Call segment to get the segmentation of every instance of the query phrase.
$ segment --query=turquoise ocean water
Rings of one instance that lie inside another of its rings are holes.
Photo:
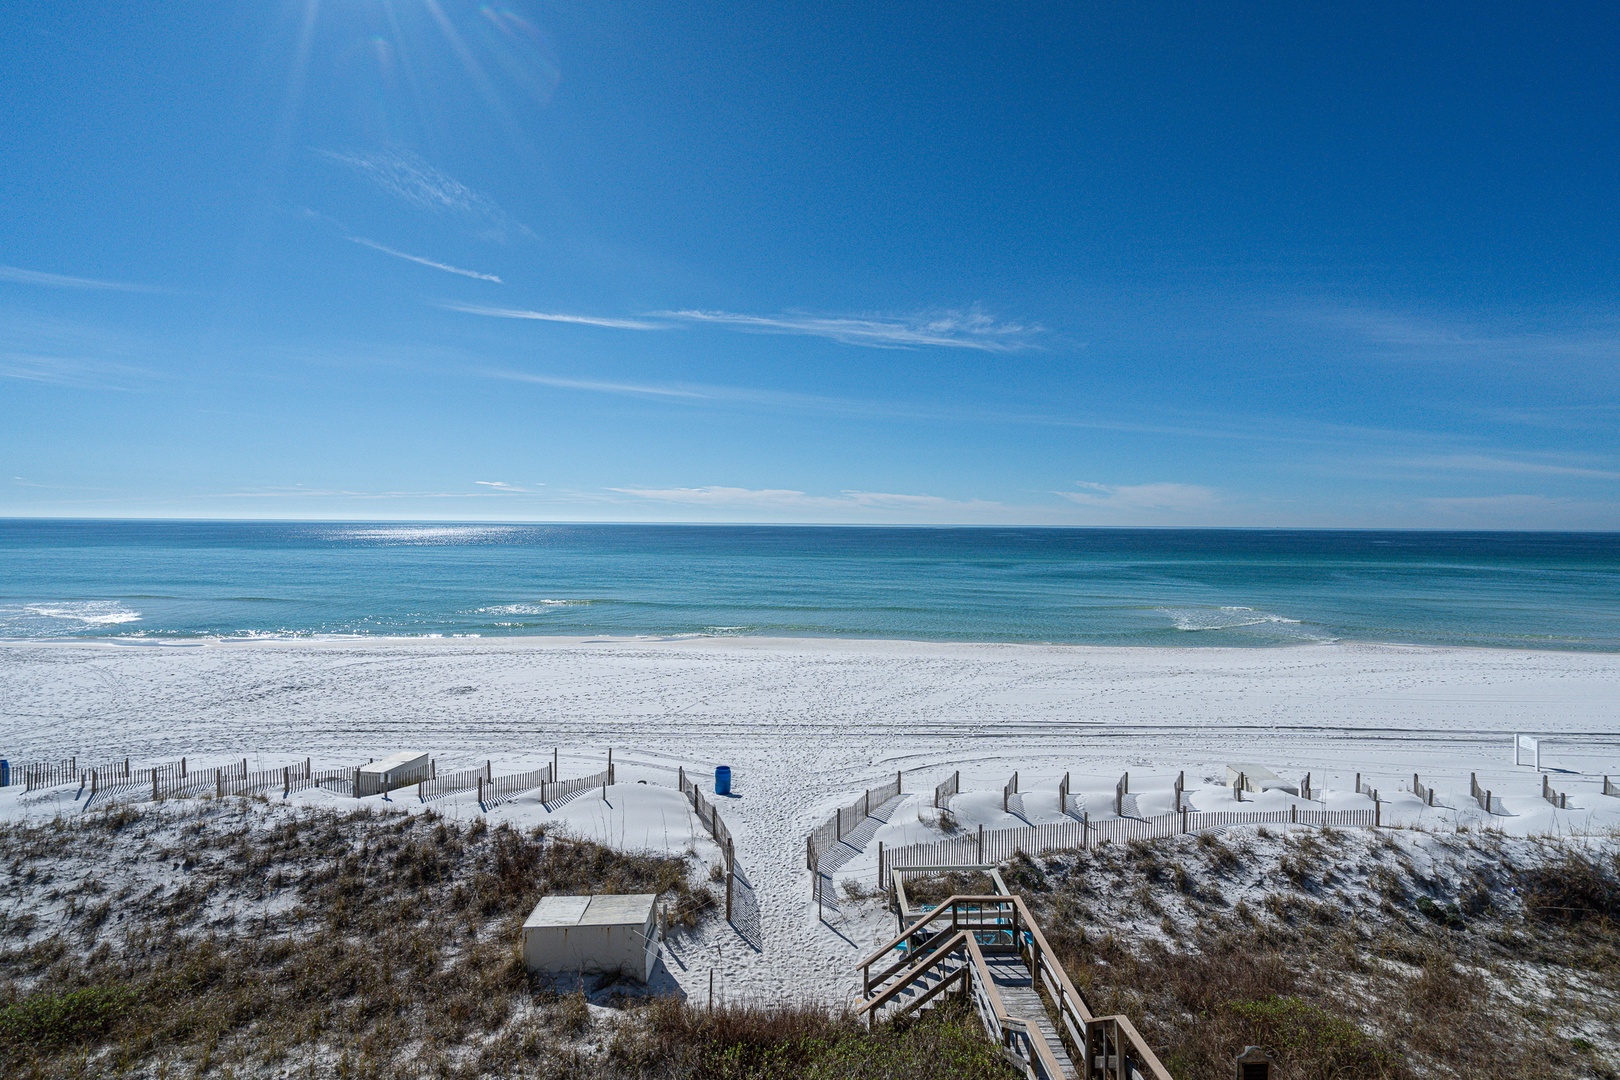
[[[394,635],[780,635],[1169,646],[1265,646],[1339,640],[1620,651],[1620,534],[1551,534],[1225,530],[896,529],[796,527],[53,521],[0,520],[0,637],[159,640],[201,636]]]

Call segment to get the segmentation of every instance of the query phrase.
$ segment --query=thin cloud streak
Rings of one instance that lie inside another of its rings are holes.
[[[1077,483],[1078,491],[1058,491],[1054,493],[1080,506],[1130,510],[1159,510],[1180,511],[1207,510],[1220,502],[1217,492],[1207,487],[1177,483],[1153,483],[1137,485],[1110,485],[1094,482],[1081,481]]]
[[[514,221],[498,206],[463,183],[438,170],[416,155],[396,150],[366,154],[316,150],[318,154],[350,168],[402,202],[421,210],[481,221],[489,230],[487,234],[491,239],[505,239],[508,232],[514,231],[533,236],[532,230]]]
[[[657,311],[634,317],[602,316],[454,304],[446,304],[446,309],[493,317],[535,320],[644,331],[676,329],[680,325],[710,325],[744,332],[817,337],[857,346],[894,349],[937,347],[996,352],[1010,352],[1033,347],[1030,339],[1040,328],[1001,322],[979,312],[949,312],[901,319],[790,314],[765,316],[716,311],[688,310]]]
[[[724,486],[657,488],[616,487],[607,489],[617,494],[654,502],[706,507],[784,510],[880,511],[887,509],[916,510],[982,510],[1001,507],[999,503],[980,500],[953,500],[937,496],[845,490],[834,496],[819,496],[795,489],[752,489]]]
[[[0,265],[0,281],[54,288],[138,292],[157,292],[154,288],[136,284],[71,276]]]
[[[903,319],[792,314],[761,316],[717,311],[679,310],[650,313],[655,317],[722,326],[749,332],[820,337],[852,345],[882,348],[912,348],[930,346],[997,352],[1009,352],[1031,347],[1028,338],[1040,328],[999,322],[980,312],[949,312]]]
[[[667,324],[635,319],[558,313],[454,303],[445,303],[438,306],[446,310],[489,317],[562,323],[616,329],[647,331],[671,329]]]
[[[696,390],[681,388],[575,379],[501,370],[493,370],[479,373],[487,377],[559,388],[611,394],[697,400],[713,400],[712,396]]]
[[[19,353],[0,353],[0,378],[82,389],[134,391],[139,383],[149,381],[156,377],[154,372],[135,366],[93,359],[69,358]]]
[[[1456,454],[1443,456],[1423,457],[1403,460],[1399,464],[1421,468],[1515,474],[1542,475],[1604,480],[1620,480],[1620,471],[1559,463],[1506,458],[1480,454]]]
[[[394,257],[428,267],[465,277],[503,285],[502,279],[495,275],[466,269],[399,251],[363,237],[349,236],[350,241]]]
[[[1612,360],[1620,357],[1620,336],[1611,328],[1501,330],[1469,324],[1453,324],[1397,313],[1350,307],[1340,307],[1307,311],[1301,316],[1306,323],[1349,334],[1371,348],[1393,355],[1421,359],[1457,360],[1468,359],[1501,360],[1552,359]]]

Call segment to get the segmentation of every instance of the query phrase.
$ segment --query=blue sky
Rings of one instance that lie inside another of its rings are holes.
[[[0,11],[0,515],[1560,528],[1620,529],[1620,64],[1620,9],[1600,4],[551,4],[408,0],[99,4],[15,0]]]

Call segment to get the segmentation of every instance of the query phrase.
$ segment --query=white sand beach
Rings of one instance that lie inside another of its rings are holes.
[[[1161,802],[1179,771],[1200,810],[1226,807],[1225,764],[1253,760],[1290,779],[1309,771],[1330,805],[1352,805],[1356,772],[1381,789],[1391,820],[1445,830],[1483,818],[1467,797],[1470,772],[1504,799],[1510,814],[1489,821],[1510,832],[1600,833],[1620,825],[1620,799],[1599,794],[1603,774],[1620,777],[1620,655],[1339,644],[1269,649],[1158,649],[743,638],[661,640],[517,638],[209,641],[180,644],[8,643],[0,646],[0,706],[6,754],[15,760],[134,758],[137,764],[187,756],[195,767],[246,757],[258,769],[304,760],[337,766],[407,748],[432,752],[442,771],[491,760],[497,773],[535,767],[560,752],[564,777],[594,773],[612,747],[619,780],[608,796],[582,796],[550,813],[531,796],[491,812],[491,820],[559,820],[575,831],[628,846],[717,854],[672,788],[678,766],[709,782],[718,763],[734,768],[736,799],[719,799],[751,889],[739,902],[741,931],[716,923],[668,950],[672,974],[698,994],[715,966],[731,994],[799,992],[808,984],[854,986],[848,969],[893,923],[854,904],[819,921],[804,863],[805,835],[836,806],[903,771],[905,796],[840,872],[872,877],[877,840],[891,845],[939,835],[931,804],[934,783],[960,769],[959,821],[992,828],[1059,817],[1053,792],[1063,773],[1103,817],[1118,775],[1128,769],[1145,814]],[[1557,811],[1541,799],[1537,771],[1512,764],[1511,735],[1518,730],[1544,736],[1543,765],[1571,806]],[[0,816],[78,811],[70,788],[27,796],[0,791]],[[1020,817],[1002,812],[1000,788],[1015,769],[1029,797]],[[1415,771],[1443,796],[1434,810],[1403,793]],[[470,794],[432,804],[459,817],[479,812]],[[294,799],[337,804],[337,797],[315,790]],[[394,807],[421,805],[397,792]]]

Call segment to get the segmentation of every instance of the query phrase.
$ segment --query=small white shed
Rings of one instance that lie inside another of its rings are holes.
[[[659,945],[656,920],[656,894],[553,896],[542,898],[523,925],[523,953],[528,971],[555,974],[592,973],[624,973],[646,983],[656,962]]]
[[[357,795],[372,795],[379,794],[430,779],[430,759],[428,753],[409,751],[395,753],[358,768],[357,785]]]
[[[1227,765],[1227,786],[1237,785],[1241,776],[1244,786],[1244,790],[1250,793],[1273,790],[1280,790],[1296,796],[1300,794],[1299,786],[1287,782],[1262,765],[1254,763],[1236,763]]]

